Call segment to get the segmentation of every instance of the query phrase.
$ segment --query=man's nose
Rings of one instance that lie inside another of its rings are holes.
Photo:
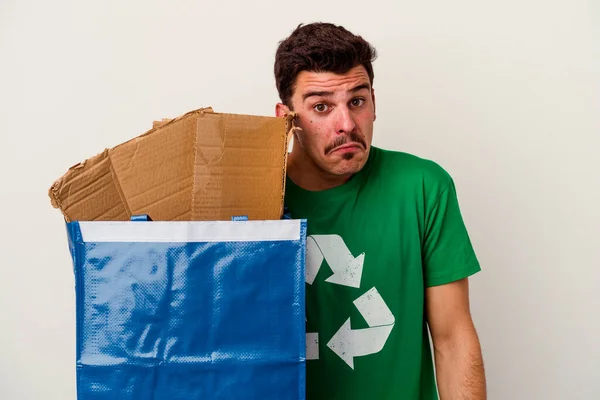
[[[336,120],[336,133],[341,134],[347,134],[355,130],[356,124],[354,120],[353,116],[350,111],[347,107],[338,107],[337,111]]]

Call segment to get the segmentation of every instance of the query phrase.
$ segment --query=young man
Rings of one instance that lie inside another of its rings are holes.
[[[486,398],[485,378],[479,340],[470,315],[467,278],[480,270],[460,213],[455,187],[449,174],[435,163],[409,154],[371,147],[373,124],[376,118],[372,63],[376,52],[366,41],[341,27],[319,23],[299,27],[281,43],[276,53],[275,76],[281,102],[275,107],[278,117],[295,111],[297,127],[288,165],[286,204],[293,218],[306,218],[308,222],[307,261],[307,399],[316,399],[400,399],[407,400],[428,399],[457,400]],[[427,327],[431,332],[435,356],[436,378]]]

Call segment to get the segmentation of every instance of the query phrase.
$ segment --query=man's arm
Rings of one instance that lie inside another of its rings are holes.
[[[426,312],[433,342],[437,379],[441,400],[486,400],[486,386],[483,362],[479,339],[470,314],[468,278],[443,285],[426,288]]]

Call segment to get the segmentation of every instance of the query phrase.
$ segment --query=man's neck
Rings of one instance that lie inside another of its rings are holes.
[[[338,176],[330,174],[318,167],[304,152],[296,151],[292,151],[288,158],[287,173],[289,179],[301,188],[311,191],[320,191],[330,189],[342,185],[350,179],[350,176]]]

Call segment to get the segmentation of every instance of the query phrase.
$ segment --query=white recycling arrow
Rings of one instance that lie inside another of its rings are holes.
[[[369,326],[369,328],[352,330],[350,317],[347,319],[341,327],[326,345],[334,352],[354,370],[354,357],[363,356],[376,353],[382,350],[395,324],[395,318],[387,306],[376,288],[374,287],[353,302]]]
[[[360,288],[365,252],[356,257],[353,256],[341,237],[338,235],[312,235],[307,238],[306,269],[306,282],[312,285],[324,259],[325,259],[334,273],[325,281],[327,282],[356,288]]]

